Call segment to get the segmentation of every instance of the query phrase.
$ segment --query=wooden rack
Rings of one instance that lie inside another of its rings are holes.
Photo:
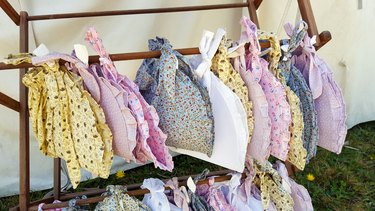
[[[9,69],[19,69],[19,102],[0,92],[0,104],[20,113],[19,114],[19,169],[20,173],[19,180],[19,206],[12,208],[12,210],[36,210],[38,203],[50,203],[54,200],[68,200],[77,196],[86,195],[97,195],[103,193],[103,189],[82,192],[62,195],[60,192],[61,186],[60,181],[61,177],[60,172],[60,165],[61,163],[59,158],[54,159],[54,176],[53,197],[31,202],[29,197],[30,187],[30,162],[29,137],[28,96],[27,88],[22,83],[22,79],[28,68],[32,67],[32,65],[24,63],[17,65],[9,65],[0,63],[0,70]],[[19,27],[20,39],[20,53],[27,52],[29,46],[28,27],[30,21],[36,21],[60,19],[107,16],[128,15],[181,12],[222,9],[239,8],[248,8],[250,18],[259,28],[259,24],[256,12],[263,0],[246,0],[246,2],[226,4],[208,5],[146,9],[107,11],[57,14],[30,15],[25,11],[17,12],[7,0],[0,0],[0,6],[13,22]],[[312,11],[311,5],[309,0],[297,0],[302,18],[309,26],[308,32],[309,36],[317,35],[315,48],[318,49],[324,45],[331,39],[331,35],[327,30],[319,34]],[[116,54],[112,54],[111,57],[114,61],[151,58],[160,56],[160,51],[152,51],[150,52],[143,52]],[[187,48],[183,49],[177,50],[184,55],[199,54],[199,48]],[[86,204],[100,201],[104,198],[102,196],[81,200],[76,204]],[[228,180],[231,176],[222,176],[229,171],[215,173],[214,175],[221,175],[220,181]],[[42,209],[62,207],[62,204],[45,204]],[[90,56],[89,63],[98,62],[98,56]],[[132,194],[143,194],[148,191],[143,190],[139,191],[129,192]],[[140,186],[138,185],[131,185],[127,188],[132,191]],[[182,177],[180,180],[186,179],[188,177]],[[200,183],[208,182],[204,180]]]

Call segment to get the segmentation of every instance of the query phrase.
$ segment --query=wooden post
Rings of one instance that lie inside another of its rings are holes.
[[[20,22],[20,16],[17,12],[7,0],[0,0],[0,6],[12,21],[18,26],[19,26]]]
[[[254,4],[257,10],[259,8],[263,0],[254,0]]]
[[[317,27],[314,16],[310,1],[308,0],[298,0],[298,4],[302,19],[308,24],[308,30],[307,28],[308,34],[311,37],[315,35],[316,37],[316,45],[320,46],[320,39]]]
[[[257,27],[259,30],[259,23],[256,11],[256,7],[254,3],[254,0],[247,0],[248,6],[249,15],[251,20]]]
[[[53,195],[55,200],[59,200],[60,199],[61,181],[61,159],[59,158],[54,158],[54,169],[53,167],[54,175],[54,180],[53,185],[54,183],[53,190]]]
[[[27,88],[23,85],[22,80],[23,77],[27,71],[27,68],[21,68],[19,75],[19,98],[20,103],[19,120],[19,180],[19,207],[21,211],[27,210],[29,205],[30,200],[29,196],[30,188],[30,172],[29,139],[29,127],[28,104],[28,92]],[[28,52],[28,14],[24,11],[20,11],[20,52]]]

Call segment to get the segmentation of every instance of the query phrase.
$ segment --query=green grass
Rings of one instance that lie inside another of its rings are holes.
[[[295,180],[307,188],[312,198],[314,207],[317,210],[375,210],[375,122],[362,124],[357,126],[348,131],[347,140],[347,145],[343,149],[340,155],[334,154],[322,149],[318,149],[317,157],[308,165],[304,171],[296,174]],[[307,181],[306,176],[309,172],[315,176],[314,182]]]
[[[341,210],[375,210],[375,122],[369,122],[357,126],[348,131],[347,144],[343,149],[340,155],[329,152],[323,149],[319,149],[316,157],[308,165],[303,172],[296,173],[294,179],[307,188],[312,198],[315,210]],[[175,168],[172,173],[159,170],[154,168],[153,164],[148,165],[127,171],[125,177],[117,180],[113,174],[108,180],[99,179],[95,179],[81,183],[76,191],[86,188],[98,187],[103,188],[110,184],[130,184],[142,182],[144,178],[156,177],[161,178],[170,178],[176,176],[180,176],[199,173],[206,168],[215,171],[223,168],[188,156],[178,156],[174,158]],[[15,206],[18,202],[17,196],[0,198],[0,210],[6,210],[10,207]],[[31,194],[31,200],[40,199],[47,191],[39,191]],[[309,172],[315,176],[315,181],[307,181],[306,176]]]

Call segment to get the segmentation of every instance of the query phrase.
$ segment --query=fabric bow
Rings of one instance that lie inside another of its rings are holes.
[[[149,179],[145,179],[141,187],[143,189],[148,189],[150,192],[150,194],[146,194],[143,200],[144,203],[152,207],[156,210],[165,211],[169,211],[170,209],[169,202],[165,194],[164,193],[164,184],[160,179],[150,178]]]
[[[113,63],[109,55],[106,51],[102,43],[102,41],[94,27],[90,27],[86,33],[85,40],[89,42],[90,44],[99,55],[100,59],[99,58],[100,63],[103,67],[102,69],[103,73],[113,80],[117,80],[118,76],[116,68]]]
[[[317,99],[322,93],[323,86],[320,69],[316,63],[316,52],[311,39],[306,32],[308,26],[304,21],[300,21],[298,25],[294,29],[292,24],[288,23],[284,25],[285,31],[290,38],[290,40],[287,52],[285,52],[286,59],[291,59],[292,63],[303,63],[304,65],[303,69],[301,69],[305,79],[308,81],[314,99]],[[292,56],[292,52],[298,48],[299,45],[302,50],[297,52],[302,54]]]
[[[225,33],[224,29],[219,28],[214,37],[214,33],[206,30],[203,33],[202,40],[201,38],[199,49],[201,56],[202,61],[194,71],[199,80],[204,81],[210,95],[210,93],[211,81],[209,72],[210,70],[212,58],[213,58],[219,46],[222,39],[226,32]]]

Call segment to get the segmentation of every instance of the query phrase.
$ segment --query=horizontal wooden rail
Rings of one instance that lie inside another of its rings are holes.
[[[20,22],[20,16],[17,12],[11,5],[7,0],[0,0],[0,6],[12,21],[18,26],[19,26]]]
[[[139,60],[137,59],[155,58],[160,57],[161,53],[160,51],[147,51],[143,52],[124,53],[114,54],[110,54],[110,58],[114,61]],[[16,65],[1,63],[0,64],[0,70],[14,69],[23,68],[28,68],[35,67],[35,66],[29,63],[23,63]],[[177,51],[183,55],[191,55],[200,54],[199,49],[200,48],[195,47],[193,48],[188,48],[176,49],[176,52]],[[89,62],[90,64],[94,63],[99,62],[99,56],[95,55],[96,56],[89,56]],[[261,42],[260,44],[262,48],[266,48],[270,47],[269,42]]]
[[[90,189],[92,190],[88,190],[84,191],[75,193],[70,193],[62,195],[60,199],[63,200],[68,200],[74,198],[78,196],[86,195],[87,196],[91,196],[101,194],[106,191],[104,190],[106,189]],[[207,177],[212,176],[220,176],[225,175],[231,172],[230,170],[222,170],[220,171],[210,172],[207,176]],[[136,184],[126,185],[128,191],[129,190],[134,190],[140,188],[142,184],[140,183]],[[178,177],[178,181],[182,181],[187,180],[189,176],[180,176],[182,177]],[[194,177],[198,175],[196,175],[191,175],[191,177]],[[167,179],[163,181],[166,182],[169,180]]]
[[[105,197],[106,196],[97,196],[95,197],[88,198],[86,199],[82,199],[76,200],[76,205],[81,205],[95,203],[102,201]],[[64,201],[66,202],[51,204],[47,204],[43,205],[42,209],[44,210],[48,209],[61,208],[68,207],[69,205],[69,201]],[[126,193],[132,196],[141,196],[150,192],[149,191],[148,189],[137,189],[135,190],[130,190]],[[215,177],[215,182],[222,182],[227,181],[231,179],[231,175],[225,175],[221,176]],[[197,185],[208,184],[208,179],[206,179],[198,181]],[[179,186],[186,186],[186,179],[182,181],[179,180]],[[37,210],[37,209],[38,208],[35,206],[28,210]],[[170,190],[170,188],[165,186],[165,190]],[[243,174],[242,176],[244,177],[247,175]],[[213,175],[215,174],[210,174]]]
[[[143,9],[125,10],[105,11],[91,12],[73,13],[57,14],[35,15],[28,16],[28,20],[31,21],[44,20],[59,19],[78,18],[89,17],[112,16],[125,15],[148,14],[161,13],[184,12],[190,11],[211,10],[220,9],[239,8],[246,7],[249,5],[246,3],[233,3],[229,4],[219,4],[213,5],[191,6],[179,7],[159,8]]]

